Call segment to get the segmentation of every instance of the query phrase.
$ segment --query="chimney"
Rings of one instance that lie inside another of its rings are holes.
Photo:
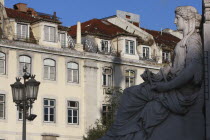
[[[23,12],[27,12],[28,8],[27,9],[27,4],[23,3],[18,3],[13,6],[15,10],[17,10]]]
[[[81,44],[81,23],[79,22],[77,22],[77,31],[76,42],[77,44]]]
[[[56,12],[54,12],[53,15],[52,19],[53,18],[55,21],[57,19]]]
[[[81,23],[79,22],[77,22],[77,34],[76,32],[77,36],[76,34],[76,40],[75,49],[78,51],[83,51],[83,45],[81,43]]]
[[[28,14],[36,17],[37,16],[38,16],[36,11],[32,8],[28,8],[27,11]]]

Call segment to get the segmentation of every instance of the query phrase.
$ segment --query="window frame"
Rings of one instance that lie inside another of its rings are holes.
[[[48,42],[52,42],[55,43],[56,41],[56,27],[47,25],[44,25],[44,41]],[[51,34],[51,28],[55,29],[54,30],[54,35],[53,33],[54,36],[52,41]],[[46,35],[46,34],[46,30],[48,33],[48,39]]]
[[[127,88],[133,86],[134,86],[136,81],[135,82],[136,78],[136,72],[133,70],[126,70],[125,73],[125,87]],[[133,81],[134,81],[132,85],[131,83],[131,77],[132,79],[133,77]],[[132,71],[134,76],[132,77],[131,75],[131,73]],[[128,85],[127,83],[127,79],[128,77]],[[127,72],[128,72],[128,76],[127,77]]]
[[[102,70],[102,86],[107,87],[111,87],[113,84],[113,69],[109,67],[103,67]],[[105,70],[107,69],[111,70],[111,74],[106,74]],[[110,75],[110,79],[109,77]]]
[[[45,98],[43,100],[43,122],[46,123],[56,123],[56,100],[55,99]],[[45,114],[46,116],[45,112],[45,108],[47,108],[48,112],[47,117],[47,122],[45,119]],[[50,114],[50,109],[53,109],[54,114]],[[53,121],[50,120],[50,115],[53,115]],[[45,105],[45,100],[47,100],[48,104],[49,105]],[[55,102],[54,103],[53,107],[52,105],[51,107],[51,101]]]
[[[2,109],[3,113],[3,116],[1,117],[0,115],[0,119],[4,120],[6,117],[6,95],[4,94],[0,94],[0,96],[3,96],[3,101],[0,101],[0,104],[4,105],[3,106],[3,111]]]
[[[60,44],[62,48],[66,48],[67,46],[67,36],[65,32],[59,32],[58,34],[59,38],[58,36]],[[64,40],[62,40],[62,35],[64,35]]]
[[[101,40],[101,51],[107,53],[108,53],[110,49],[109,45],[110,47],[109,43],[110,45],[110,41],[108,40]],[[105,47],[103,47],[103,42],[107,42],[105,44]],[[106,49],[103,49],[104,48]]]
[[[43,79],[46,80],[56,81],[56,61],[53,59],[49,58],[45,58],[43,61],[44,73]],[[46,60],[50,60],[54,62],[54,66],[46,65],[45,62]],[[51,74],[51,69],[53,66],[55,70],[54,73],[54,79],[49,75],[51,75],[50,72]],[[46,66],[48,70],[47,75],[47,79],[45,76],[45,68]]]
[[[144,46],[142,48],[142,58],[145,59],[150,59],[150,47]]]
[[[171,55],[169,51],[165,52],[167,51],[163,51],[162,54],[162,62],[170,62],[171,61],[171,57],[170,59]],[[168,58],[166,57],[167,55],[168,53]]]
[[[108,119],[112,119],[112,108],[110,104],[102,104],[102,115],[101,113],[102,117],[102,124],[105,125],[106,125]],[[105,111],[104,109],[105,106]]]
[[[67,103],[67,124],[74,125],[79,125],[79,102],[78,101],[68,100]],[[76,107],[72,107],[70,106],[70,102],[75,102],[77,106]],[[77,122],[75,123],[72,121],[74,121],[74,117],[78,118],[77,119]],[[77,113],[77,116],[74,116],[74,112],[76,109]],[[72,116],[69,115],[69,111],[71,111]],[[70,118],[72,122],[72,123],[70,122],[69,121],[69,116]]]
[[[135,53],[135,44],[136,44],[134,40],[130,40],[126,39],[125,42],[125,54],[134,55],[135,55],[136,51]],[[133,43],[133,47],[131,50],[131,41]],[[132,53],[131,51],[132,49]]]
[[[0,73],[0,75],[6,75],[6,54],[5,53],[0,51],[0,54],[3,54],[4,55],[4,59],[1,59],[0,57],[0,62],[2,60],[4,64],[3,63],[4,67],[3,65],[4,72],[2,73]]]
[[[67,81],[68,83],[72,83],[79,84],[79,64],[76,62],[71,61],[67,62]],[[78,68],[78,69],[69,68],[68,65],[69,64],[71,63],[76,64]],[[77,80],[75,83],[74,80],[74,71],[77,71]],[[70,77],[69,72],[69,70],[71,70],[71,76],[73,77],[70,78],[72,81],[69,80],[69,75]]]
[[[29,24],[23,23],[17,23],[16,26],[16,37],[19,41],[20,40],[28,39],[30,34],[29,31]],[[25,36],[21,35],[24,33],[22,33],[23,29],[22,31],[24,25],[25,27],[26,25],[26,35]],[[18,29],[18,25],[20,25],[20,33],[19,35]]]
[[[19,74],[20,76],[23,76],[24,73],[23,73],[23,69],[21,70],[21,72],[20,72],[21,64],[24,64],[24,67],[26,64],[29,64],[30,65],[30,69],[29,68],[27,68],[27,71],[28,73],[31,73],[31,70],[32,70],[32,58],[30,56],[27,55],[24,55],[24,54],[23,55],[19,55]],[[30,63],[27,63],[27,62],[22,62],[20,60],[21,57],[28,57],[30,59]],[[22,68],[24,68],[22,67]]]

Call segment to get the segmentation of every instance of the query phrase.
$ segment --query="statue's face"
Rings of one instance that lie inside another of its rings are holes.
[[[181,16],[177,15],[176,15],[174,23],[176,24],[177,28],[177,30],[182,31],[184,30],[186,24],[185,21]]]

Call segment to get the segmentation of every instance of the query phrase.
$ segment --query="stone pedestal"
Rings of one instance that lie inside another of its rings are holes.
[[[82,52],[83,50],[83,45],[81,44],[75,44],[75,49],[78,51]]]

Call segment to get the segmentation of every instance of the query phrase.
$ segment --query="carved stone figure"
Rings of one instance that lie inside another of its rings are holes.
[[[144,83],[125,89],[121,99],[119,108],[117,112],[116,118],[114,123],[104,137],[99,140],[205,140],[205,125],[203,111],[204,100],[202,88],[203,70],[202,57],[203,59],[201,38],[198,32],[199,26],[200,28],[201,17],[193,6],[184,6],[182,7],[177,7],[175,11],[176,16],[175,21],[178,30],[183,32],[184,37],[177,45],[174,51],[175,56],[171,68],[170,66],[160,69],[160,73],[154,74],[147,69],[142,75],[143,80],[144,78]]]

